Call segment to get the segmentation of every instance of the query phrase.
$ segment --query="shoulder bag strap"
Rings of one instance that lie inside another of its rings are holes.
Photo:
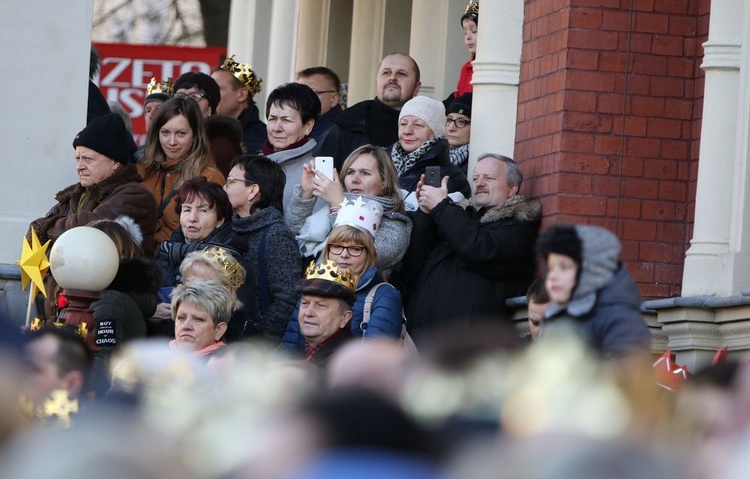
[[[161,204],[158,210],[157,215],[157,220],[161,218],[165,209],[176,194],[177,190],[173,189]]]
[[[367,328],[370,318],[372,308],[372,304],[374,300],[376,291],[379,287],[386,283],[379,283],[371,288],[367,295],[365,299],[363,311],[363,318],[361,323],[360,328],[363,334],[363,340],[366,333]]]

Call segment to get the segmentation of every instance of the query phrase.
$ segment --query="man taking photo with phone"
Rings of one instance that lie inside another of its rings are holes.
[[[417,187],[419,209],[413,217],[413,227],[410,244],[403,262],[408,285],[406,310],[410,332],[418,344],[426,331],[449,325],[471,328],[486,320],[496,321],[505,316],[505,298],[523,295],[533,278],[535,268],[534,249],[541,219],[541,204],[536,200],[530,200],[519,194],[523,178],[520,168],[513,160],[502,155],[490,153],[479,157],[473,174],[471,204],[464,209],[449,198],[447,189],[448,177],[443,177],[439,187],[427,186],[424,174]]]

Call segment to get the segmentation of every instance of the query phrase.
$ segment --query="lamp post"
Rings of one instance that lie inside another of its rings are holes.
[[[116,276],[119,265],[119,254],[115,245],[108,235],[97,229],[84,226],[69,229],[57,239],[50,252],[50,270],[55,280],[63,289],[62,293],[69,301],[68,306],[62,310],[55,322],[75,327],[93,351],[99,350],[95,345],[95,323],[90,305],[98,299],[100,291],[106,288]]]

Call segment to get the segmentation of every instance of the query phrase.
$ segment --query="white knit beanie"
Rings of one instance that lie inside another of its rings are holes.
[[[404,104],[399,115],[399,120],[405,116],[414,116],[425,122],[432,131],[435,137],[440,138],[446,136],[445,124],[446,120],[445,109],[442,102],[425,96],[417,96]]]

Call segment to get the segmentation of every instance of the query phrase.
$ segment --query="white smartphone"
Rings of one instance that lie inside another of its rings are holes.
[[[320,156],[315,158],[315,169],[319,172],[326,176],[329,180],[333,180],[334,158],[329,156]]]

